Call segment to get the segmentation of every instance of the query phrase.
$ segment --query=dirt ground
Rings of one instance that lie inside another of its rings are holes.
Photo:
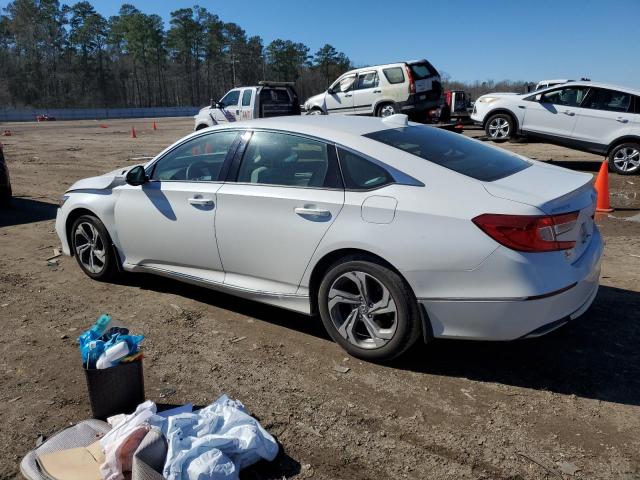
[[[101,173],[135,162],[132,157],[151,156],[192,129],[192,119],[158,119],[158,131],[151,131],[152,120],[110,120],[103,129],[94,121],[6,124],[14,136],[2,138],[14,188],[14,209],[0,214],[0,479],[19,478],[18,461],[39,439],[91,415],[75,337],[103,312],[145,336],[145,378],[147,397],[161,404],[208,404],[224,393],[241,400],[283,446],[275,462],[258,464],[242,473],[242,479],[314,478],[319,479],[431,479],[640,478],[640,177],[611,176],[612,204],[619,209],[609,217],[597,219],[606,240],[601,289],[591,310],[578,320],[543,338],[505,343],[436,341],[416,349],[407,357],[386,367],[349,358],[324,332],[319,320],[172,281],[144,275],[126,275],[116,283],[98,283],[83,275],[73,258],[60,258],[58,267],[46,265],[58,240],[54,232],[55,203],[60,194],[77,179]],[[540,160],[595,173],[602,158],[541,143],[505,143],[504,147]],[[129,138],[131,125],[137,128],[138,139]],[[348,366],[349,372],[339,374],[335,366]],[[480,130],[467,130],[468,135],[481,136]]]

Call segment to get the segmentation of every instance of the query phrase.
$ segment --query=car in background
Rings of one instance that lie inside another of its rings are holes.
[[[595,203],[592,176],[531,160],[455,133],[407,121],[406,114],[380,119],[339,116],[282,117],[234,123],[201,130],[177,141],[146,164],[75,182],[65,193],[55,221],[64,254],[75,256],[81,269],[92,278],[105,281],[119,270],[157,274],[307,314],[318,314],[331,337],[352,355],[371,360],[387,360],[403,353],[421,339],[444,338],[507,340],[542,335],[583,314],[597,295],[603,241],[593,218]]]
[[[300,115],[301,111],[298,96],[292,82],[270,82],[262,81],[259,85],[232,89],[217,102],[212,102],[210,106],[201,109],[194,118],[195,122],[194,131],[220,124],[262,118],[291,115]]]
[[[12,195],[12,191],[9,173],[8,169],[4,155],[3,146],[0,142],[0,206],[6,207],[10,204]]]
[[[624,175],[640,173],[640,91],[624,87],[586,81],[577,81],[525,94],[507,94],[495,93],[483,95],[475,102],[471,119],[482,125],[491,141],[504,141],[516,135],[538,138],[552,143],[606,156],[611,170]]]
[[[348,71],[341,76],[324,92],[308,99],[304,105],[304,110],[310,114],[346,114],[384,117],[399,113],[406,114],[413,118],[424,117],[429,109],[439,106],[443,92],[439,72],[425,59],[368,67]]]

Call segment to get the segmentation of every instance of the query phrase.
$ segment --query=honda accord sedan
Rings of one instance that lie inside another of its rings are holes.
[[[177,141],[148,163],[76,182],[62,197],[55,224],[65,254],[75,256],[81,269],[95,280],[105,280],[121,271],[154,273],[310,315],[318,314],[332,338],[355,357],[379,361],[397,357],[421,339],[444,338],[508,340],[542,335],[583,314],[597,294],[603,241],[594,222],[595,198],[591,176],[531,160],[454,133],[408,122],[403,114],[380,119],[339,116],[284,117],[206,128]]]

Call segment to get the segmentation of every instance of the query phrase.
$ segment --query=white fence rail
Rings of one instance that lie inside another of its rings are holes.
[[[179,116],[192,116],[196,114],[200,107],[153,107],[149,108],[118,108],[96,109],[18,109],[0,108],[0,122],[21,121],[36,121],[37,115],[46,115],[57,120],[82,120],[128,118],[178,117]]]

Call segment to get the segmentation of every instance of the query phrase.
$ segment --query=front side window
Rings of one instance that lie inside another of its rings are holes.
[[[240,96],[240,91],[238,90],[233,90],[229,92],[219,101],[220,105],[224,108],[232,106],[237,106]]]
[[[597,88],[592,88],[587,96],[581,106],[585,108],[608,111],[621,112],[625,112],[629,111],[632,96],[627,93],[612,90]]]
[[[186,142],[170,152],[158,161],[155,165],[150,180],[163,181],[220,181],[220,173],[228,152],[237,135],[236,131],[222,131],[199,136]]]
[[[244,90],[242,98],[242,106],[250,106],[251,102],[252,95],[252,91],[249,89],[245,90]]]
[[[572,87],[567,87],[551,91],[541,94],[540,102],[544,103],[548,103],[556,105],[564,106],[579,107],[589,89],[587,88],[589,87],[576,86]]]
[[[348,91],[352,88],[355,81],[356,77],[355,75],[350,75],[343,78],[339,81],[339,91],[344,92]]]
[[[379,83],[378,74],[374,71],[372,72],[360,73],[356,84],[355,89],[358,90],[373,88],[377,87]]]
[[[381,166],[363,157],[352,152],[338,147],[338,153],[346,190],[367,190],[381,187],[388,184],[393,183],[394,180],[387,170]]]
[[[403,71],[401,67],[393,67],[389,68],[386,68],[382,70],[388,82],[392,84],[399,84],[404,82],[404,75]]]
[[[335,148],[323,142],[299,136],[272,132],[256,131],[251,138],[243,156],[238,175],[237,181],[244,183],[300,187],[331,188],[340,188],[341,184],[335,162]]]
[[[530,163],[511,153],[495,149],[461,135],[426,126],[410,126],[376,131],[363,136],[380,142],[444,167],[472,178],[483,181],[494,181],[516,173],[530,166]]]

